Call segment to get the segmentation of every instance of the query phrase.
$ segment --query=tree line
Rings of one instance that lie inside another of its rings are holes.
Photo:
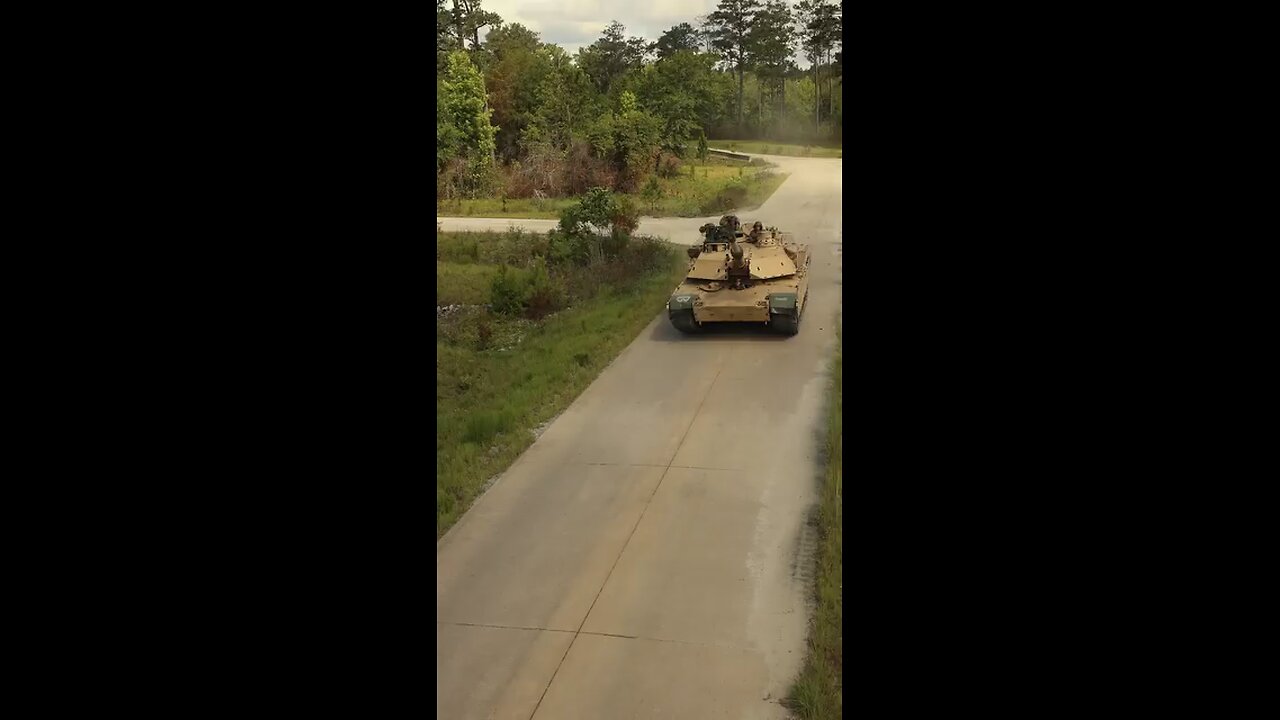
[[[505,23],[501,17],[482,8],[480,0],[437,0],[437,188],[439,197],[496,193],[512,197],[577,194],[597,185],[629,193],[646,175],[674,173],[690,144],[712,136],[807,142],[838,139],[842,116],[841,7],[829,0],[801,0],[793,5],[783,0],[722,0],[712,14],[670,27],[654,42],[628,35],[622,23],[611,22],[596,41],[572,55],[521,25]],[[797,67],[798,56],[810,62],[807,70]]]

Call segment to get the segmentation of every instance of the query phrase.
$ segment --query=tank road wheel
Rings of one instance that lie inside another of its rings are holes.
[[[692,310],[679,310],[670,312],[669,317],[673,326],[682,333],[691,334],[699,333],[703,330],[694,319]]]
[[[775,331],[786,335],[797,335],[799,327],[799,317],[787,314],[774,314],[771,319],[770,324]]]

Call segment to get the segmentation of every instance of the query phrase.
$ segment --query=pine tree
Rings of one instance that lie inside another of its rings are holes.
[[[711,29],[712,46],[723,54],[730,65],[736,70],[738,77],[738,95],[737,101],[739,133],[743,130],[743,100],[744,74],[748,64],[749,36],[754,19],[761,6],[757,0],[720,0],[716,10],[708,16],[708,22]]]

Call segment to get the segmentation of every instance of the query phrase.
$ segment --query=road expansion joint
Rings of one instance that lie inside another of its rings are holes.
[[[722,361],[684,432],[663,473],[647,500],[643,509],[613,563],[610,570],[583,618],[569,645],[566,649],[533,711],[530,716],[530,720],[534,718],[554,680],[582,630],[593,609],[617,566],[618,563],[643,519],[654,497],[660,488],[689,434],[724,367]]]
[[[622,467],[648,467],[668,469],[684,469],[714,471],[727,472],[740,472],[746,470],[746,468],[712,467],[692,466],[683,466],[668,464],[630,463],[620,462],[616,463],[600,462],[586,462],[577,464],[589,466]]]
[[[745,652],[758,653],[758,649],[730,644],[693,641],[676,639],[626,635],[588,631],[581,631],[580,635],[600,636],[663,643],[669,643],[692,646],[731,650]]]
[[[534,631],[570,633],[576,633],[576,630],[517,626],[512,626],[492,624],[460,622],[443,621],[437,620],[437,625],[446,625],[495,629]]]
[[[685,645],[750,652],[755,652],[755,649],[731,644],[713,643],[667,638],[660,638],[594,631],[577,630],[478,623],[438,620],[437,625],[449,625],[453,626],[540,632],[551,632],[602,637],[663,643],[671,643]]]

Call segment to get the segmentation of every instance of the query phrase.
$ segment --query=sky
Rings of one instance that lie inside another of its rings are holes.
[[[627,37],[640,36],[655,42],[664,31],[683,21],[696,26],[696,18],[713,11],[719,0],[481,0],[482,9],[498,14],[506,24],[519,23],[540,35],[542,41],[559,45],[571,54],[595,41],[611,21],[616,20],[625,25]]]

